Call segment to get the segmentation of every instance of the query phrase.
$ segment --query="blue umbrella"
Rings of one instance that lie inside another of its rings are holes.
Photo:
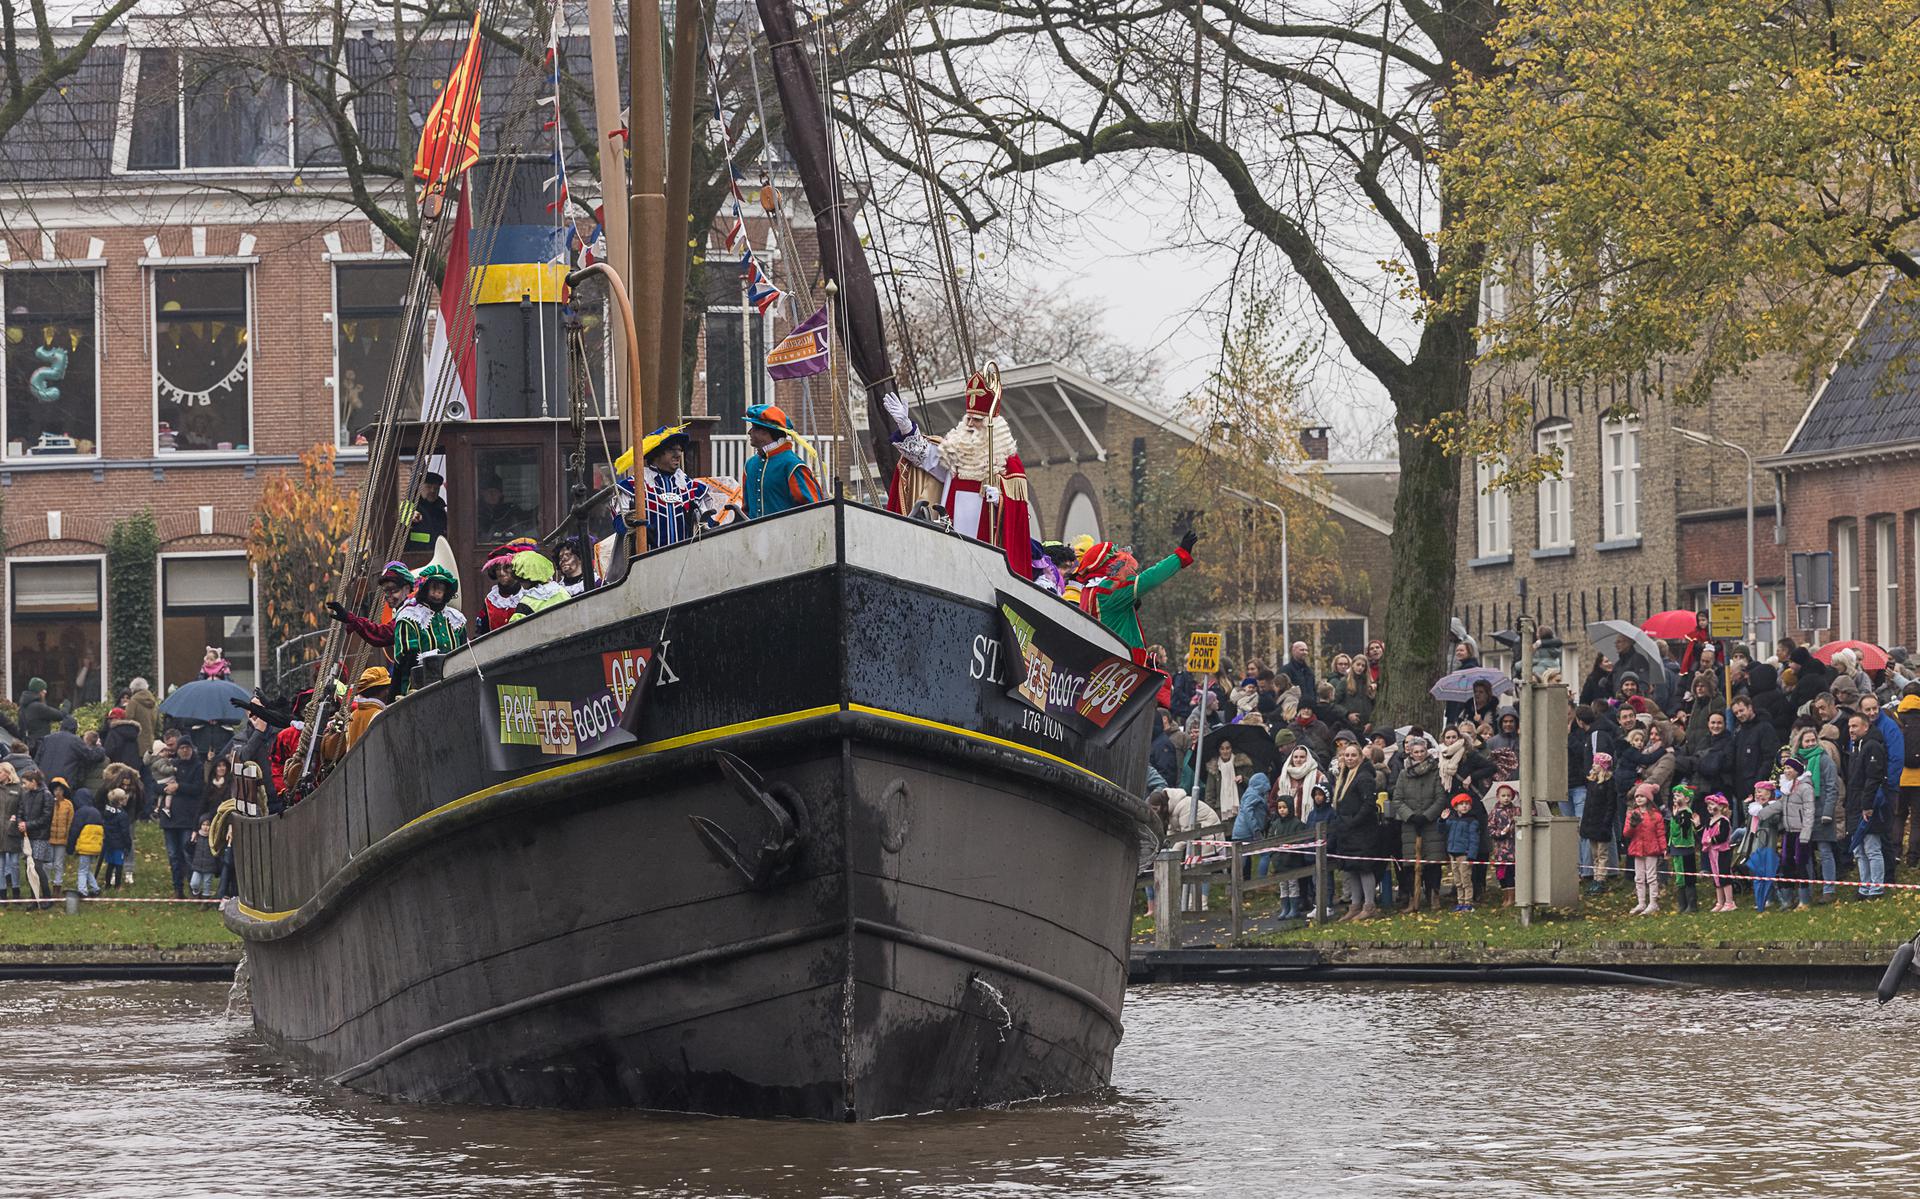
[[[1500,670],[1486,667],[1473,667],[1452,672],[1439,679],[1429,691],[1434,698],[1444,701],[1461,702],[1472,699],[1474,685],[1479,682],[1488,682],[1494,695],[1510,693],[1515,689],[1512,678]]]
[[[174,690],[161,701],[158,707],[159,714],[175,720],[226,723],[238,722],[244,714],[233,701],[249,701],[253,696],[249,690],[227,680],[201,679],[186,684]]]

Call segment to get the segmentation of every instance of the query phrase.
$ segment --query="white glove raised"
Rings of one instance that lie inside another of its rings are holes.
[[[914,431],[915,425],[909,414],[908,403],[895,391],[890,391],[881,401],[883,407],[893,421],[898,434],[902,436],[910,435]]]

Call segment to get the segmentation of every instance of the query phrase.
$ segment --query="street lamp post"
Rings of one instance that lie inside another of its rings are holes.
[[[1282,662],[1290,660],[1291,630],[1290,624],[1289,559],[1289,537],[1287,513],[1283,507],[1273,502],[1222,484],[1220,491],[1251,505],[1262,506],[1278,514],[1281,525],[1281,588],[1283,651]]]
[[[1743,626],[1749,649],[1758,659],[1759,647],[1754,644],[1755,620],[1755,461],[1750,452],[1735,443],[1707,434],[1674,426],[1672,431],[1697,444],[1734,450],[1742,455],[1746,463],[1746,572],[1743,601]]]

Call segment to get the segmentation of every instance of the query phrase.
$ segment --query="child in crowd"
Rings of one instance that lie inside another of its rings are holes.
[[[129,796],[125,789],[115,788],[107,792],[107,805],[102,814],[105,833],[103,853],[105,864],[104,886],[116,888],[132,883],[133,847],[133,829],[132,814],[128,806]]]
[[[1506,903],[1510,906],[1513,900],[1515,849],[1515,831],[1518,812],[1517,788],[1511,783],[1501,781],[1493,789],[1493,808],[1488,817],[1487,832],[1492,845],[1491,857],[1496,879],[1504,894]]]
[[[1746,867],[1753,880],[1755,908],[1758,913],[1766,914],[1776,883],[1780,858],[1778,849],[1781,837],[1783,804],[1776,794],[1776,784],[1769,779],[1755,782],[1753,794],[1748,805],[1748,831],[1743,847]]]
[[[96,868],[104,849],[105,831],[103,814],[93,803],[92,792],[82,787],[77,793],[69,833],[68,848],[75,857],[77,865],[76,891],[84,898],[98,896],[102,891],[96,873]]]
[[[1671,806],[1667,821],[1668,852],[1678,901],[1677,911],[1692,912],[1697,910],[1697,884],[1698,861],[1697,850],[1702,817],[1693,807],[1697,789],[1688,784],[1676,784],[1672,790]]]
[[[1615,780],[1613,755],[1603,751],[1594,753],[1587,777],[1587,793],[1580,819],[1579,835],[1587,843],[1592,863],[1591,881],[1588,886],[1589,895],[1604,892],[1609,863],[1622,815],[1618,808],[1618,793]]]
[[[1659,912],[1659,869],[1667,851],[1666,820],[1653,803],[1658,788],[1655,784],[1642,782],[1634,787],[1630,807],[1622,827],[1627,843],[1627,851],[1634,864],[1636,894],[1639,901],[1629,914],[1651,915]]]
[[[194,898],[217,898],[220,870],[218,858],[211,844],[211,819],[203,819],[188,846],[192,871],[189,883],[189,892]]]
[[[1265,833],[1268,838],[1303,838],[1307,832],[1307,825],[1294,814],[1292,802],[1283,792],[1273,800],[1272,810]],[[1301,901],[1301,879],[1287,879],[1279,884],[1279,893],[1282,903],[1279,915],[1281,919],[1303,918],[1306,914]],[[1313,859],[1310,853],[1304,857],[1294,854],[1274,855],[1275,871],[1282,872],[1311,864]]]
[[[1706,797],[1706,822],[1700,845],[1706,869],[1715,889],[1716,901],[1710,910],[1716,912],[1732,911],[1735,907],[1731,872],[1732,834],[1733,830],[1730,803],[1724,795],[1717,792]]]
[[[1781,892],[1789,907],[1811,908],[1812,904],[1812,887],[1809,879],[1812,866],[1811,836],[1815,823],[1817,803],[1811,778],[1800,761],[1789,752],[1784,752],[1778,778],[1778,793],[1781,797],[1784,835],[1781,859],[1784,877],[1802,881],[1782,885]]]
[[[1314,833],[1317,839],[1324,840],[1330,836],[1332,819],[1334,814],[1330,790],[1324,781],[1317,781],[1310,786],[1308,793],[1310,806],[1305,817],[1305,823],[1308,831]],[[1315,880],[1309,878],[1303,886],[1302,905],[1303,914],[1311,914],[1317,901],[1323,916],[1330,915],[1329,898],[1317,892]]]
[[[1449,809],[1441,817],[1449,860],[1449,867],[1456,897],[1455,912],[1472,912],[1474,897],[1472,870],[1473,859],[1479,851],[1479,824],[1472,816],[1473,796],[1461,793],[1454,796]]]

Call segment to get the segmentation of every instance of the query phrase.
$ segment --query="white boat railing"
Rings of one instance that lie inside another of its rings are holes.
[[[744,477],[744,469],[752,450],[746,434],[716,434],[709,438],[711,462],[704,464],[704,473],[711,476],[722,476],[740,479]],[[821,457],[821,475],[832,477],[837,456],[839,437],[821,436],[808,439]]]

